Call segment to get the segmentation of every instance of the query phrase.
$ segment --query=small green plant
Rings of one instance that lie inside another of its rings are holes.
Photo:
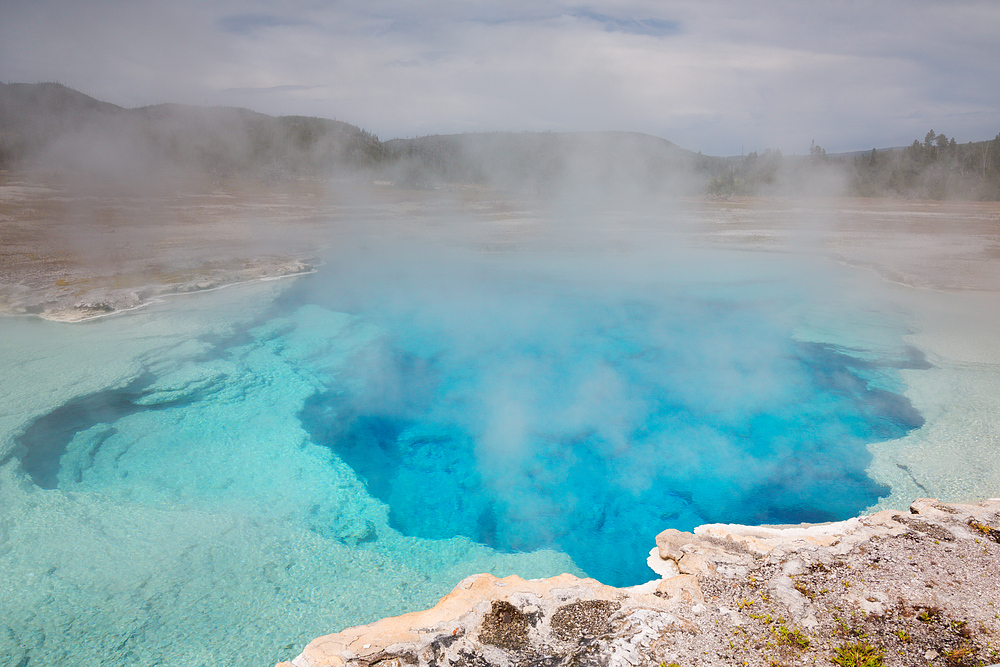
[[[982,533],[982,534],[995,541],[1000,542],[1000,530],[997,529],[985,524],[982,524],[974,520],[970,520],[968,525]]]
[[[882,649],[871,645],[865,642],[857,642],[841,646],[835,649],[835,656],[831,658],[832,662],[843,667],[882,667],[882,661],[884,653]]]
[[[844,620],[837,616],[833,617],[839,627],[834,631],[838,634],[845,637],[856,637],[860,639],[865,639],[868,635],[860,626],[851,626]],[[857,620],[855,617],[853,620]]]
[[[964,664],[965,659],[971,657],[972,649],[968,647],[961,647],[950,651],[945,651],[944,656],[949,664],[954,665],[960,665]]]
[[[739,610],[752,606],[756,601],[752,599],[742,599],[737,601],[737,605]]]
[[[800,582],[796,582],[793,587],[801,594],[807,598],[811,600],[815,599],[816,593],[810,589],[804,584]]]
[[[780,642],[803,649],[809,648],[811,642],[810,638],[802,633],[799,629],[791,630],[782,624],[775,633]]]
[[[937,620],[940,614],[940,609],[935,607],[926,607],[920,611],[916,618],[923,623],[929,623]]]
[[[901,642],[905,643],[909,643],[912,639],[910,635],[907,631],[903,629],[895,630],[895,633]]]

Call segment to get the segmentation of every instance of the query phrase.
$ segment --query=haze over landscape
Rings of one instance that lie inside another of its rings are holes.
[[[950,2],[890,0],[873,3],[767,1],[749,4],[738,0],[593,2],[326,2],[124,1],[126,0],[6,2],[0,6],[0,82],[55,81],[125,108],[167,103],[245,107],[272,115],[304,115],[343,120],[385,139],[485,131],[628,131],[660,136],[690,151],[726,156],[770,149],[805,155],[813,139],[832,153],[905,145],[934,128],[961,143],[990,139],[997,133],[999,39],[995,35],[1000,8],[988,0]]]

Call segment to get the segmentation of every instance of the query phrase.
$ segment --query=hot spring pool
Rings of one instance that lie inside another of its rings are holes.
[[[899,370],[926,368],[922,355],[905,344],[906,318],[890,310],[875,310],[844,296],[865,292],[858,275],[814,257],[719,251],[536,251],[494,255],[420,244],[335,253],[315,276],[177,299],[142,311],[74,327],[28,320],[4,320],[7,374],[0,555],[3,586],[0,655],[12,664],[97,661],[107,664],[266,664],[292,656],[313,636],[432,604],[462,577],[480,571],[536,577],[571,571],[622,587],[654,579],[644,561],[658,531],[713,522],[784,523],[838,520],[857,515],[889,492],[866,475],[870,443],[901,437],[924,422],[903,394]]]

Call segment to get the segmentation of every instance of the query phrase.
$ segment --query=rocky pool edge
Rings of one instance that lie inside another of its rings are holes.
[[[788,526],[701,525],[692,534],[670,529],[660,533],[647,561],[660,578],[630,588],[615,588],[567,574],[536,580],[478,574],[464,579],[433,608],[381,620],[314,639],[297,657],[277,667],[345,667],[583,665],[619,667],[736,664],[748,667],[798,664],[941,665],[983,665],[1000,662],[1000,497],[974,504],[944,503],[924,497],[911,503],[908,513],[890,509],[836,523]]]

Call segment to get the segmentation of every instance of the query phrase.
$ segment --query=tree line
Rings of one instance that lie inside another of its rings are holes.
[[[831,155],[813,141],[807,156],[784,156],[779,149],[705,162],[707,177],[706,194],[713,197],[812,194],[822,194],[865,197],[890,197],[924,199],[1000,200],[1000,133],[993,140],[962,143],[930,129],[922,141],[916,140],[909,146],[851,154]]]
[[[1000,133],[991,141],[972,142],[961,144],[931,129],[926,135],[923,142],[916,140],[903,150],[872,151],[866,155],[854,157],[847,166],[850,172],[849,192],[858,196],[898,196],[929,199],[955,198],[981,200],[1000,200]]]

